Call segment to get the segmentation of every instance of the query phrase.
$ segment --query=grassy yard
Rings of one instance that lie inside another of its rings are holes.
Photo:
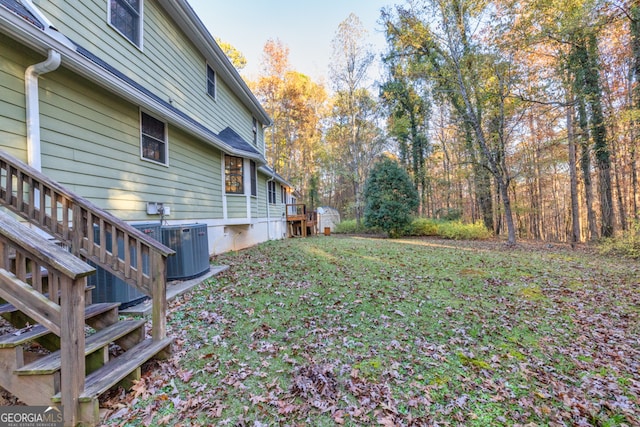
[[[600,257],[591,252],[541,244],[521,244],[512,249],[499,242],[456,242],[432,239],[391,240],[350,237],[319,237],[272,242],[244,251],[219,256],[215,263],[231,265],[229,270],[172,303],[168,328],[176,340],[173,359],[155,363],[128,395],[114,394],[105,403],[110,409],[108,425],[200,425],[418,426],[583,425],[608,426],[640,426],[640,269],[637,262]]]

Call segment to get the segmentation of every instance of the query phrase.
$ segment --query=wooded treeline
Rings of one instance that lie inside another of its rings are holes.
[[[410,174],[420,195],[420,216],[442,217],[484,222],[487,228],[515,243],[516,238],[577,242],[610,236],[629,227],[640,216],[637,155],[640,130],[640,2],[588,0],[479,1],[475,0],[413,0],[381,10],[380,20],[387,38],[387,52],[372,52],[358,18],[351,14],[335,32],[329,88],[289,68],[287,47],[275,39],[264,45],[264,70],[257,81],[248,82],[275,122],[265,133],[268,159],[278,172],[298,188],[302,199],[313,207],[328,205],[338,208],[344,217],[360,219],[363,207],[362,193],[367,174],[381,153],[393,153]],[[386,74],[375,86],[368,84],[367,75],[375,55],[382,57]]]

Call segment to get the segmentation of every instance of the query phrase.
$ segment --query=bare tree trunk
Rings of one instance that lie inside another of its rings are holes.
[[[467,123],[465,123],[465,135],[467,148],[471,157],[473,172],[473,181],[479,213],[482,217],[483,223],[487,229],[496,234],[494,218],[494,212],[491,191],[491,173],[488,168],[484,166],[478,157],[482,158],[482,155],[478,156],[473,145],[473,137],[471,134],[472,131]]]
[[[577,165],[573,118],[574,113],[572,105],[570,101],[567,110],[567,125],[568,135],[569,157],[570,186],[571,202],[571,209],[572,223],[570,239],[570,243],[573,249],[574,245],[580,242],[580,219],[578,195],[577,180]]]
[[[632,53],[633,53],[632,64],[633,87],[632,94],[632,107],[636,113],[640,108],[640,4],[636,1],[632,1],[630,9],[630,26]],[[633,215],[636,220],[640,218],[639,204],[638,199],[640,197],[638,185],[636,149],[640,135],[640,120],[636,119],[632,121],[632,138],[630,150],[631,183],[632,191],[632,203]]]
[[[595,214],[593,208],[593,192],[591,174],[591,160],[590,155],[588,122],[585,103],[582,94],[578,94],[577,102],[578,108],[578,118],[581,131],[580,146],[581,150],[580,157],[580,163],[583,179],[585,194],[585,201],[587,213],[587,218],[589,233],[588,240],[598,238],[598,231],[596,223]]]
[[[355,179],[353,182],[353,187],[355,199],[354,213],[356,221],[357,227],[359,230],[361,226],[361,200],[359,187],[359,183]]]
[[[484,225],[489,230],[495,234],[497,233],[495,224],[493,204],[491,190],[491,174],[484,166],[474,163],[474,183],[478,204]]]
[[[494,202],[497,207],[499,207],[496,211],[496,216],[494,220],[495,224],[495,234],[499,236],[502,232],[503,224],[503,212],[501,208],[502,204],[501,197],[503,193],[498,179],[497,177],[494,177],[494,183],[497,190],[495,193],[495,200]]]
[[[503,180],[501,176],[498,176],[497,178],[499,190],[502,196],[502,204],[504,208],[505,212],[505,220],[507,224],[508,238],[508,242],[511,246],[516,243],[516,238],[515,225],[513,221],[513,215],[511,207],[510,197],[508,193],[508,183]]]
[[[476,212],[476,208],[478,204],[477,199],[477,194],[473,190],[474,186],[471,178],[471,174],[468,175],[467,182],[469,192],[471,196],[470,207],[471,211],[472,223],[479,219]],[[462,190],[460,193],[460,200],[463,200]],[[492,229],[487,228],[490,230]]]
[[[530,237],[534,239],[540,239],[541,237],[540,233],[538,213],[541,208],[538,204],[538,198],[537,196],[534,182],[530,182],[529,187],[530,205],[531,203],[529,218],[529,228]]]
[[[501,196],[504,209],[505,219],[507,225],[508,235],[508,244],[515,245],[516,241],[516,233],[511,206],[510,197],[508,191],[509,181],[507,172],[499,158],[491,152],[483,129],[478,116],[475,111],[465,83],[462,74],[462,70],[459,63],[454,60],[455,69],[457,76],[458,89],[465,106],[465,115],[471,126],[472,127],[482,154],[496,182],[498,194]],[[504,154],[500,152],[500,157]]]
[[[449,157],[449,153],[447,149],[445,140],[446,139],[442,138],[442,145],[443,155],[442,162],[443,170],[446,186],[446,205],[447,209],[450,209],[451,205],[452,181],[451,180],[451,169],[450,165],[451,161]]]
[[[640,212],[638,208],[638,198],[639,194],[638,189],[637,164],[636,155],[636,150],[635,146],[637,143],[635,139],[634,141],[630,141],[632,145],[630,151],[630,163],[632,179],[632,201],[633,215],[636,220],[640,219]]]
[[[553,198],[551,203],[553,208],[553,215],[550,221],[554,224],[553,231],[553,236],[551,236],[547,233],[546,240],[551,240],[550,237],[554,240],[561,240],[560,236],[561,234],[562,226],[561,213],[563,210],[560,205],[560,202],[563,201],[562,193],[560,184],[556,178],[559,174],[557,169],[557,165],[553,165],[553,174],[551,174],[551,185],[553,193]],[[562,240],[565,238],[563,236]]]
[[[540,147],[538,142],[536,141],[534,160],[535,176],[536,183],[537,183],[536,194],[538,209],[537,216],[538,222],[536,225],[536,235],[542,239],[548,239],[545,234],[546,226],[546,221],[544,197],[544,191],[542,185],[542,174],[540,162]]]
[[[616,156],[612,155],[613,178],[615,179],[615,190],[617,199],[619,219],[620,219],[620,225],[622,230],[625,231],[627,230],[627,218],[625,210],[624,200],[624,196],[622,188],[622,184],[623,179],[620,173],[620,168],[618,164]],[[617,152],[616,144],[615,143],[615,139],[612,139],[611,145],[613,154]]]

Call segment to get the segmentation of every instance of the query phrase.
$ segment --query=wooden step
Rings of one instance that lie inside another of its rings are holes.
[[[86,323],[95,329],[100,330],[119,321],[119,313],[118,309],[121,303],[117,302],[109,302],[107,303],[98,303],[89,305],[85,309],[85,315]]]
[[[41,325],[36,325],[26,328],[22,328],[23,333],[16,332],[0,336],[0,348],[10,348],[25,344],[43,337],[52,333],[48,329]],[[85,308],[85,318],[88,322],[97,323],[90,320],[106,313],[109,318],[113,318],[114,312],[117,322],[117,309],[120,303],[102,303],[98,304],[94,304]]]
[[[85,308],[85,319],[90,319],[102,314],[110,311],[114,311],[114,309],[119,307],[120,303],[118,302],[113,303],[109,302],[107,303],[98,303],[90,305]]]
[[[169,347],[173,339],[168,338],[158,341],[154,341],[150,338],[145,340],[121,355],[113,359],[99,369],[86,376],[84,392],[80,396],[80,402],[90,402],[120,382],[146,362]],[[59,392],[52,399],[55,404],[61,402],[61,396]]]
[[[8,303],[2,303],[4,304],[0,305],[0,315],[5,314],[11,313],[17,311],[17,307],[16,309],[12,304]]]
[[[87,337],[85,344],[85,357],[101,349],[108,349],[108,345],[121,339],[141,328],[144,328],[145,320],[124,320],[103,329]],[[14,372],[19,375],[46,375],[55,373],[60,369],[61,363],[61,355],[59,350],[44,357],[15,370]]]
[[[154,341],[151,339],[147,339],[128,351],[122,355],[112,360],[107,364],[98,370],[86,377],[85,388],[84,392],[80,395],[80,401],[86,401],[97,397],[115,385],[143,364],[171,345],[172,339],[169,337],[159,341]]]
[[[23,328],[13,333],[0,336],[0,348],[11,348],[28,343],[51,333],[48,329],[41,325],[36,325],[25,328]]]

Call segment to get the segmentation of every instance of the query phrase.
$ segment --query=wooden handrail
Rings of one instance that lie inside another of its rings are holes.
[[[86,276],[95,273],[95,269],[64,249],[43,237],[25,225],[12,218],[8,214],[0,212],[0,297],[4,299],[60,337],[62,405],[65,409],[65,423],[75,425],[80,395],[84,389],[85,381],[85,366],[84,349],[85,345],[84,316]],[[46,272],[46,284],[43,280]]]
[[[175,253],[174,251],[85,199],[77,195],[50,179],[40,172],[5,152],[0,151],[0,203],[24,219],[44,230],[69,247],[72,254],[92,262],[153,298],[153,339],[163,339],[166,335],[166,257]],[[147,270],[143,260],[147,260]]]

